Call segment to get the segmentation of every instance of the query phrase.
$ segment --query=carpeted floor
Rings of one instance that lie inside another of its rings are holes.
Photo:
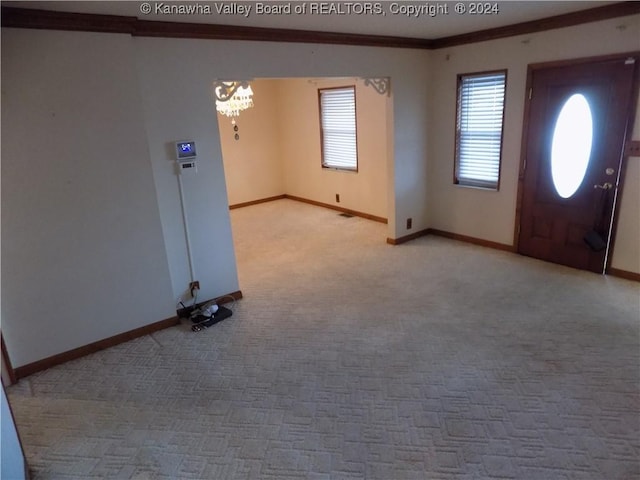
[[[640,479],[640,286],[635,283],[578,271],[515,255],[431,236],[395,247],[387,245],[385,225],[288,200],[283,200],[231,211],[243,299],[236,304],[233,317],[203,332],[192,334],[187,325],[171,328],[26,378],[8,390],[34,479],[434,479]]]

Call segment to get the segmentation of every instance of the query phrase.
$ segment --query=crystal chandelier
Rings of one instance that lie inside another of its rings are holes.
[[[221,114],[230,117],[234,117],[239,116],[240,112],[253,106],[253,99],[252,101],[253,92],[248,82],[238,82],[218,81],[214,83],[214,92],[216,100],[216,110]]]

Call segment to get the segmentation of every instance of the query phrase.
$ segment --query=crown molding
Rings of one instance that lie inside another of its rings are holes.
[[[589,9],[521,23],[463,34],[431,40],[431,49],[438,49],[467,44],[545,31],[626,16],[640,14],[640,2],[634,1],[628,1],[606,5]]]
[[[8,7],[2,6],[1,11],[1,24],[3,28],[18,28],[98,32],[134,34],[136,25],[139,20],[135,17],[76,13]]]
[[[93,14],[74,13],[9,7],[2,7],[1,18],[3,28],[18,28],[119,33],[145,37],[186,38],[220,40],[232,40],[332,44],[400,48],[429,49],[432,41],[418,38],[311,31],[195,23],[141,20],[134,17]]]
[[[11,7],[1,7],[1,25],[5,28],[17,28],[118,33],[144,37],[187,38],[221,40],[265,41],[273,42],[306,43],[422,49],[432,50],[555,29],[619,17],[640,14],[640,2],[629,1],[616,3],[571,13],[485,30],[435,39],[429,39],[300,30],[192,23],[141,20],[136,17],[62,12]]]
[[[175,22],[167,22],[144,20],[137,20],[133,36],[180,38],[214,39],[298,43],[309,43],[364,46],[427,49],[431,48],[431,40],[401,37],[313,31],[224,25]]]

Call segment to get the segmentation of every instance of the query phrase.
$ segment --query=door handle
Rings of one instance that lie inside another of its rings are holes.
[[[597,189],[608,190],[614,187],[613,186],[610,182],[605,182],[604,184],[600,185],[596,184],[595,186],[594,184],[594,189]]]

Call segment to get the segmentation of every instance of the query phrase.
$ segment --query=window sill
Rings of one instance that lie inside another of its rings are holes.
[[[343,172],[348,173],[358,173],[358,169],[340,168],[336,167],[332,167],[322,166],[322,170],[325,171]]]
[[[475,185],[471,185],[455,183],[453,185],[454,187],[470,189],[478,190],[488,192],[499,192],[499,187],[488,187]]]

